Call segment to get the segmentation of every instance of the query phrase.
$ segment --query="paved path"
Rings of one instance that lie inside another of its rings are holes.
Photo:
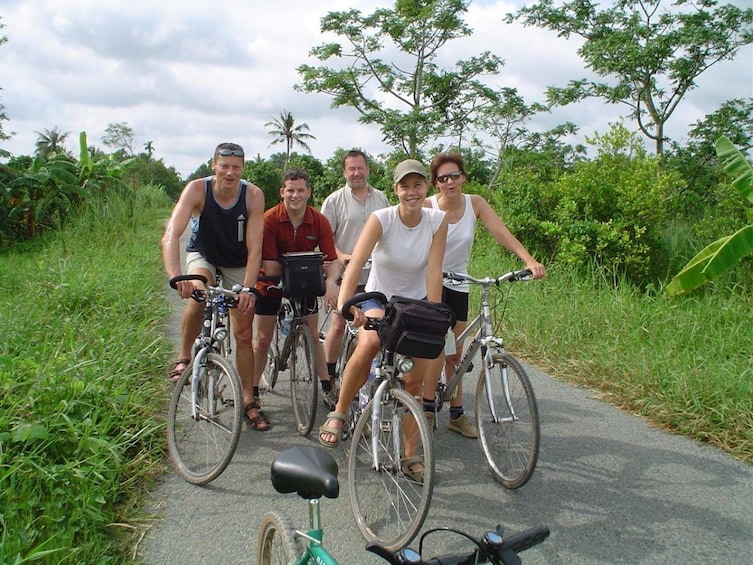
[[[556,381],[528,366],[537,395],[542,423],[542,444],[538,467],[529,484],[516,491],[505,490],[488,475],[481,451],[474,440],[468,440],[446,430],[447,411],[440,413],[434,438],[437,455],[437,483],[425,527],[453,525],[477,534],[501,522],[511,532],[546,523],[553,533],[545,543],[523,554],[525,564],[687,563],[753,564],[753,469],[715,449],[651,427],[645,421],[599,401],[592,392]],[[271,510],[287,513],[300,528],[308,523],[307,505],[295,495],[277,495],[269,481],[269,465],[276,453],[292,445],[316,444],[316,435],[304,439],[297,434],[291,421],[287,380],[262,398],[273,429],[263,433],[245,429],[236,453],[226,472],[208,486],[196,488],[169,471],[153,495],[152,511],[157,518],[138,548],[141,555],[149,564],[187,563],[212,564],[254,564],[258,530],[262,515]],[[364,542],[354,525],[346,488],[346,464],[344,448],[332,451],[341,467],[342,494],[338,500],[321,499],[326,546],[344,564],[375,564],[384,563],[363,550]],[[177,328],[180,301],[173,297],[177,310],[171,327]],[[327,410],[321,406],[317,426],[321,423]],[[472,406],[472,394],[466,394],[466,406]]]

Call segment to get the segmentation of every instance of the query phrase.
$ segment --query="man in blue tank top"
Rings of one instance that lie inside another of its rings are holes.
[[[233,143],[221,143],[215,150],[212,162],[213,176],[192,180],[184,188],[168,222],[162,241],[162,250],[165,269],[170,279],[181,274],[179,239],[191,220],[193,229],[190,241],[186,248],[186,273],[203,275],[213,285],[218,268],[222,273],[224,286],[229,289],[235,284],[240,284],[245,288],[254,288],[260,267],[263,230],[264,196],[260,188],[242,179],[244,164],[244,153],[242,147]],[[236,344],[236,366],[242,381],[245,417],[249,421],[260,418],[258,398],[254,394],[252,332],[255,302],[255,295],[243,292],[238,298],[238,307],[230,310]],[[187,300],[182,319],[180,352],[169,378],[176,382],[190,362],[192,345],[201,328],[203,304],[192,300]],[[181,298],[189,298],[195,289],[204,290],[201,281],[180,281],[176,287]]]

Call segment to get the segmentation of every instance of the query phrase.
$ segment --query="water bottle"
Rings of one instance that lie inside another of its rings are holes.
[[[361,409],[364,409],[369,400],[372,386],[376,377],[376,370],[379,363],[378,358],[374,358],[371,363],[370,371],[366,382],[359,391],[359,404]]]

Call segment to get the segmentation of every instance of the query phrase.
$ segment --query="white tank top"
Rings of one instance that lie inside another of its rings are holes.
[[[443,272],[453,272],[467,274],[475,232],[477,218],[474,212],[470,195],[464,193],[465,206],[464,213],[458,222],[448,224],[448,230],[446,248],[442,266]],[[456,284],[445,283],[446,287],[456,291],[469,293],[469,283]],[[433,195],[429,199],[433,209],[439,209],[437,195]]]
[[[441,211],[423,207],[421,219],[417,227],[409,228],[400,221],[397,205],[372,212],[382,225],[382,235],[377,242],[372,253],[372,267],[365,287],[366,291],[381,291],[388,299],[394,295],[418,299],[425,298],[427,294],[426,283],[426,270],[430,248],[433,240],[433,236],[440,226],[445,214]]]

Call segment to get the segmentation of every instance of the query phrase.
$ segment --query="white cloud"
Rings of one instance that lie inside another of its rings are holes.
[[[248,154],[267,156],[281,147],[273,146],[265,124],[285,109],[292,112],[298,123],[307,122],[317,139],[310,142],[314,155],[325,161],[339,147],[361,147],[373,154],[387,152],[378,127],[358,124],[356,111],[348,108],[331,109],[329,96],[296,92],[292,86],[301,80],[295,69],[303,63],[316,64],[308,55],[310,49],[328,39],[319,33],[319,21],[327,12],[355,8],[365,13],[394,2],[386,0],[336,0],[325,5],[307,0],[285,0],[277,2],[237,2],[220,4],[199,0],[65,0],[5,0],[0,12],[8,42],[0,47],[0,97],[9,120],[3,124],[5,132],[18,132],[2,147],[17,155],[33,153],[37,132],[57,126],[70,133],[70,148],[75,148],[78,131],[87,130],[90,144],[98,145],[108,123],[126,122],[134,129],[139,147],[151,140],[158,156],[186,176],[207,160],[218,141],[235,141],[244,145]],[[452,42],[442,51],[439,63],[444,67],[488,49],[506,61],[494,84],[516,87],[528,102],[541,101],[547,85],[563,86],[571,79],[587,76],[577,55],[578,43],[558,38],[552,32],[502,23],[506,13],[515,11],[521,2],[487,0],[471,2],[466,20],[474,30],[473,36]],[[748,47],[732,62],[721,63],[702,76],[698,85],[671,120],[670,135],[682,139],[688,125],[714,110],[727,98],[753,96],[753,47]],[[531,127],[549,128],[566,120],[574,121],[586,135],[605,130],[607,122],[617,120],[625,109],[595,101],[559,110],[534,122]]]

